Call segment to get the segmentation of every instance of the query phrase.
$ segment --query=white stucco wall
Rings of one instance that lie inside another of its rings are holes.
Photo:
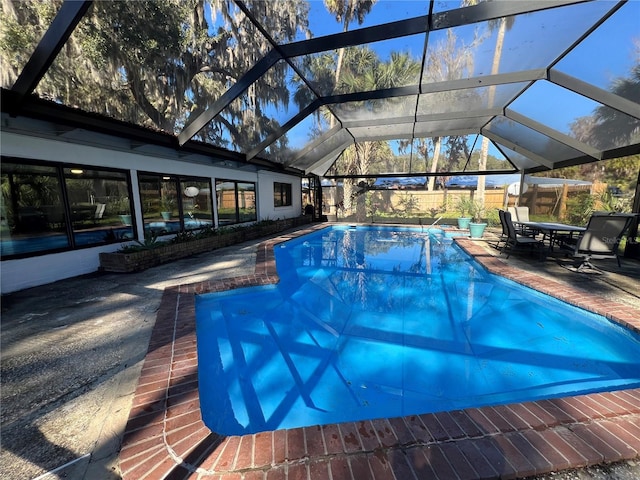
[[[274,172],[266,171],[259,171],[258,174],[257,194],[258,210],[259,219],[269,219],[273,220],[296,217],[302,215],[302,201],[301,182],[300,178]],[[274,182],[288,183],[292,183],[292,206],[274,207]]]
[[[22,259],[10,260],[3,260],[0,267],[1,285],[1,293],[4,294],[35,286],[51,283],[59,280],[97,271],[99,266],[99,251],[112,251],[119,248],[119,244],[104,246],[71,251],[47,255],[41,255]]]
[[[114,149],[77,143],[64,138],[52,139],[5,131],[0,131],[1,154],[5,156],[100,167],[107,167],[128,170],[131,175],[135,214],[140,218],[141,210],[138,191],[137,176],[138,171],[205,177],[210,178],[214,187],[216,178],[257,183],[257,200],[258,219],[272,219],[298,216],[301,212],[301,194],[299,177],[262,171],[254,172],[175,160],[166,157],[173,153],[158,147],[145,147],[146,151],[140,153],[121,149],[122,140],[114,139]],[[120,248],[119,243],[109,245],[13,260],[2,260],[0,267],[0,290],[2,294],[96,271],[99,266],[98,254],[102,251],[114,251]],[[273,181],[292,183],[293,206],[276,209],[273,205]],[[138,221],[138,237],[143,238],[142,222]],[[84,143],[91,139],[91,132],[80,132],[85,134]],[[77,130],[73,136],[79,137]]]

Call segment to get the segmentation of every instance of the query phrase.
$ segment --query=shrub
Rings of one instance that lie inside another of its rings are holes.
[[[466,217],[470,215],[474,207],[474,200],[469,196],[461,196],[455,203],[455,208],[459,213],[461,217]]]

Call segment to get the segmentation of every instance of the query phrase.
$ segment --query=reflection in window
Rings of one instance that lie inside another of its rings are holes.
[[[16,164],[7,162],[3,158],[1,179],[2,191],[2,202],[0,210],[1,256],[27,253],[55,249],[68,248],[70,244],[66,232],[66,218],[62,198],[62,189],[56,167],[47,166]]]
[[[255,191],[255,183],[243,182],[238,182],[227,180],[216,180],[216,192],[218,216],[218,225],[226,225],[245,222],[256,221],[257,217]]]
[[[182,177],[150,173],[140,173],[138,177],[145,232],[160,235],[175,233],[185,230],[192,230],[213,226],[211,189],[210,182],[207,178]]]
[[[118,242],[133,237],[128,177],[126,173],[110,170],[64,167],[42,164],[29,164],[22,160],[15,162],[3,158],[2,167],[2,201],[0,208],[1,253],[3,257],[16,256],[71,249],[77,247]],[[65,195],[68,200],[65,205]]]
[[[180,221],[179,204],[177,192],[177,178],[172,176],[166,175],[139,173],[138,176],[139,184],[139,188],[145,233],[152,232],[156,234],[175,233],[181,230]]]
[[[292,204],[292,186],[290,183],[286,183],[274,182],[274,207],[291,206]]]
[[[185,230],[190,230],[213,226],[213,218],[211,188],[211,182],[207,179],[200,179],[188,177],[179,177],[182,195],[183,221]]]
[[[132,215],[127,176],[124,172],[90,169],[84,168],[64,168],[64,176],[74,240],[76,246],[115,242],[133,238]]]

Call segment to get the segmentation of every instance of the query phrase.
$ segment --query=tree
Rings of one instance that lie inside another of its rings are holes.
[[[491,32],[497,29],[496,42],[492,64],[491,75],[499,74],[499,68],[504,42],[506,31],[511,29],[515,21],[515,17],[502,17],[498,20],[489,20],[488,27]],[[486,170],[486,164],[488,155],[489,143],[489,139],[483,136],[481,147],[481,154],[479,158],[478,169],[480,171]],[[479,202],[484,206],[485,183],[485,175],[479,175],[476,193]],[[489,86],[488,95],[488,108],[493,107],[496,86]],[[476,5],[484,1],[492,1],[490,0],[462,0],[462,7]]]
[[[340,89],[346,91],[374,91],[401,85],[405,85],[419,76],[420,64],[404,53],[392,53],[388,62],[381,62],[376,53],[367,47],[349,48],[346,52]],[[338,161],[338,168],[349,175],[366,175],[371,164],[385,159],[382,155],[392,156],[387,142],[359,142],[355,145],[347,148]],[[371,112],[380,111],[380,115],[387,115],[406,99],[400,98],[381,102],[373,101],[355,102],[351,107],[360,110],[367,110]],[[346,178],[343,183],[344,187],[344,209],[350,209],[353,189],[358,180],[357,178]]]
[[[573,136],[580,141],[605,151],[620,143],[634,143],[640,141],[640,120],[634,118],[610,107],[603,105],[596,108],[591,115],[580,117],[573,121],[570,126]],[[640,104],[640,63],[633,68],[629,78],[622,77],[615,80],[609,90],[613,93]]]
[[[441,82],[459,79],[473,71],[473,60],[472,51],[481,40],[476,36],[470,44],[460,43],[452,29],[448,29],[446,39],[436,44],[434,48],[430,48],[426,63],[425,78],[432,82]],[[439,111],[440,105],[447,105],[457,99],[458,91],[445,91],[436,93],[430,95],[432,110]],[[432,140],[433,148],[433,158],[431,164],[430,173],[434,174],[438,170],[443,144],[443,138],[435,136]],[[431,175],[428,180],[428,189],[433,190],[435,186],[435,176]],[[467,101],[474,102],[472,95]],[[429,152],[425,147],[424,152]]]
[[[603,149],[611,145],[612,142],[616,143],[620,141],[640,141],[640,120],[629,116],[609,107],[601,106],[596,108],[594,114],[595,126],[594,130],[596,146]],[[640,104],[640,63],[634,66],[628,78],[620,78],[614,81],[612,87],[610,88],[611,92],[634,102]]]
[[[603,105],[596,108],[592,115],[577,118],[570,126],[573,136],[580,141],[604,150],[620,142],[640,142],[640,121],[609,107]],[[573,169],[578,171],[578,178],[587,178],[604,181],[614,186],[623,186],[632,190],[639,187],[635,178],[640,170],[640,155],[635,155],[626,157],[590,163]],[[613,81],[609,90],[619,96],[640,104],[640,43],[636,43],[636,58],[637,64],[633,66],[628,76],[618,78]],[[560,169],[561,173],[568,174],[568,169]]]
[[[328,12],[334,15],[338,23],[343,23],[343,32],[348,31],[353,19],[357,20],[359,24],[363,23],[365,17],[370,11],[375,4],[377,0],[324,0],[325,6]],[[339,84],[344,55],[344,49],[340,48],[338,55],[335,72],[335,86]]]
[[[38,42],[54,17],[62,2],[58,1],[42,2],[18,2],[3,0],[2,5],[2,21],[0,21],[0,57],[2,65],[0,72],[1,85],[5,88],[12,86],[34,50]]]
[[[188,121],[206,110],[273,47],[232,0],[158,0],[151,2],[94,2],[36,89],[39,95],[50,100],[122,120],[172,133],[180,131]],[[248,88],[245,94],[230,105],[198,134],[197,138],[225,147],[253,145],[279,126],[265,114],[266,105],[288,105],[289,97],[286,78],[287,66],[279,62]],[[2,39],[3,85],[11,85],[58,9],[60,0],[50,2],[5,0],[3,6]],[[298,30],[307,31],[308,4],[300,0],[285,2],[254,2],[247,7],[276,40],[294,39]]]

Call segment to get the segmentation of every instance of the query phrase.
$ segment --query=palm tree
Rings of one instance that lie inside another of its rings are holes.
[[[337,21],[343,23],[343,32],[348,31],[351,23],[356,18],[358,23],[362,24],[365,16],[369,13],[371,9],[377,0],[324,0],[325,8],[335,16]],[[344,49],[340,49],[336,66],[335,83],[337,85],[339,81],[344,53]]]
[[[453,30],[449,29],[445,40],[436,45],[430,52],[426,62],[426,69],[424,74],[427,80],[434,82],[439,82],[463,78],[466,72],[473,72],[473,60],[472,51],[481,40],[477,37],[468,45],[463,44],[458,47],[458,40]],[[444,139],[440,137],[433,137],[433,156],[430,173],[437,172]],[[439,103],[447,104],[457,92],[442,92],[430,95]],[[433,191],[435,184],[435,176],[431,175],[428,181],[428,189]]]
[[[625,140],[640,139],[640,121],[611,108],[604,106],[599,106],[593,114],[596,126],[593,132],[598,147],[605,148],[613,142],[621,139]],[[616,79],[611,88],[611,92],[619,96],[640,104],[640,64],[633,66],[629,79],[624,77]]]
[[[600,106],[595,111],[593,116],[598,127],[594,129],[595,143],[602,148],[610,144],[612,140],[624,139],[640,141],[640,121],[611,108]],[[640,63],[633,67],[629,78],[617,78],[610,92],[640,104]],[[640,169],[638,169],[638,180],[634,197],[632,212],[640,212]],[[628,241],[625,254],[631,257],[638,255],[637,243]],[[636,217],[633,222],[628,234],[630,239],[636,238],[638,234],[638,221]],[[633,170],[633,164],[639,161],[635,157],[628,157],[619,161]],[[607,162],[614,162],[613,159]]]
[[[499,74],[499,69],[506,31],[511,29],[515,21],[515,17],[511,16],[489,21],[488,24],[489,31],[493,32],[497,29],[496,43],[494,51],[494,55],[492,64],[491,75]],[[481,152],[478,163],[478,170],[482,171],[486,170],[489,145],[489,139],[483,136],[481,147]],[[479,175],[476,194],[480,203],[484,206],[485,186],[485,175]],[[488,108],[493,107],[496,86],[490,86],[488,92]],[[462,7],[473,6],[485,1],[492,1],[490,0],[462,0]]]
[[[356,18],[358,23],[362,24],[366,15],[370,12],[377,0],[324,0],[325,6],[328,12],[334,15],[337,21],[343,23],[343,32],[348,31],[351,23]],[[344,47],[338,51],[338,55],[335,72],[335,87],[339,85],[344,56]]]
[[[415,82],[418,77],[421,66],[406,53],[392,53],[389,62],[380,62],[376,54],[367,47],[348,49],[345,59],[343,76],[341,81],[342,87],[347,91],[374,91]],[[386,142],[362,142],[355,146],[352,146],[345,150],[340,160],[341,166],[346,173],[352,175],[366,174],[373,162],[382,159],[381,155],[390,155],[390,151]],[[344,179],[344,203],[345,209],[350,209],[353,188],[359,179]],[[394,108],[396,103],[390,102],[381,104],[374,101],[362,103],[362,109],[389,108]]]

